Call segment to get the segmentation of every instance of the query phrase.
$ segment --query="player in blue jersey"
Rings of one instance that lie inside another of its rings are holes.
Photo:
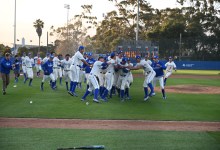
[[[6,90],[9,84],[10,80],[10,70],[13,70],[11,69],[15,66],[13,66],[11,61],[10,58],[11,53],[10,55],[10,53],[6,53],[5,56],[6,57],[2,59],[0,63],[0,67],[1,71],[0,69],[2,80],[2,87],[3,85],[2,91],[4,96],[6,94]]]
[[[20,75],[20,69],[21,61],[19,59],[18,55],[15,55],[15,59],[13,63],[15,67],[14,68],[15,82],[16,84],[18,81],[18,79]]]
[[[161,90],[162,91],[163,99],[166,99],[166,96],[164,86],[164,81],[163,79],[164,75],[164,71],[166,68],[164,64],[160,61],[159,62],[159,58],[158,56],[154,56],[153,59],[152,67],[156,73],[156,74],[152,82],[154,87],[156,86],[156,82],[159,81]],[[153,96],[155,95],[155,93],[151,93],[148,95]]]
[[[53,73],[53,62],[54,56],[52,55],[50,55],[49,60],[45,62],[42,66],[42,68],[44,72],[43,79],[41,83],[41,88],[42,92],[44,89],[43,84],[44,86],[44,81],[48,78],[50,78],[52,80],[51,87],[53,90],[56,89],[55,77]]]

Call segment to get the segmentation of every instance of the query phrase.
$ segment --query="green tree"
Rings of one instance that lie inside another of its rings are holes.
[[[38,19],[33,23],[35,25],[33,25],[36,29],[36,31],[38,35],[39,39],[39,44],[38,53],[40,50],[40,40],[42,33],[42,29],[44,26],[44,22],[42,20]]]
[[[73,54],[77,49],[79,45],[83,45],[87,47],[88,45],[90,45],[89,47],[92,49],[91,39],[88,34],[89,30],[95,28],[97,24],[97,19],[96,17],[91,15],[92,7],[92,5],[82,5],[82,13],[74,16],[74,17],[71,21],[68,26],[68,35],[67,32],[67,27],[59,27],[56,29],[53,27],[51,27],[51,31],[50,35],[53,35],[57,37],[58,39],[56,43],[56,51],[57,53],[66,54],[66,53]],[[68,37],[69,40],[67,40],[67,35]]]

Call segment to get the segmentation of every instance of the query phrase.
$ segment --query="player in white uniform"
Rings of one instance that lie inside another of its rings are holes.
[[[82,62],[87,65],[89,66],[89,65],[84,58],[82,54],[83,54],[84,50],[84,46],[80,46],[78,49],[78,50],[72,58],[72,63],[70,68],[72,76],[71,82],[70,85],[70,91],[68,93],[72,96],[77,96],[77,94],[75,92],[76,87],[79,81],[79,75],[80,67],[80,63]]]
[[[112,97],[112,93],[113,94],[117,93],[115,91],[117,87],[116,88],[118,77],[119,79],[119,75],[118,71],[119,69],[117,67],[117,65],[115,69],[114,80],[111,92],[110,93],[110,97]],[[120,63],[122,60],[123,53],[124,52],[120,51],[118,52],[118,56],[116,56],[116,65],[120,64]],[[120,89],[117,89],[119,96],[120,94]]]
[[[176,72],[176,65],[172,59],[172,57],[169,57],[169,61],[165,64],[166,70],[164,80],[164,87],[166,84],[167,78],[172,74],[173,68]]]
[[[149,55],[147,53],[145,56],[145,61],[150,65],[152,65],[152,61],[149,59]]]
[[[71,64],[70,55],[68,54],[66,54],[65,59],[61,60],[61,65],[63,68],[63,74],[66,84],[66,88],[68,92],[69,90],[68,85],[68,81],[71,80],[72,76],[71,75],[70,68]]]
[[[150,89],[152,94],[153,92],[154,94],[154,88],[151,82],[155,76],[156,74],[152,67],[149,65],[147,61],[143,60],[141,60],[141,56],[137,55],[139,56],[136,56],[136,59],[137,63],[135,67],[130,68],[131,70],[135,70],[142,69],[144,70],[145,79],[143,85],[145,94],[144,99],[144,101],[146,101],[149,99],[148,90],[148,86]]]
[[[43,59],[41,64],[43,65],[44,63],[48,61],[50,57],[50,53],[47,53],[45,57]]]
[[[133,82],[133,76],[131,71],[129,71],[128,74],[128,82],[129,86],[128,84],[127,88],[125,88],[125,98],[129,100],[130,98],[131,100],[129,92],[130,87]],[[133,63],[132,64],[130,58],[127,58],[127,63],[129,67],[133,67],[134,66]]]
[[[107,61],[108,65],[108,69],[107,67],[105,77],[104,88],[105,88],[102,95],[101,96],[102,100],[107,101],[106,97],[107,97],[109,92],[112,88],[112,87],[114,80],[115,67],[116,63],[116,56],[114,52],[113,51],[110,55],[110,58],[108,58],[109,60]]]
[[[119,76],[117,82],[117,87],[120,91],[120,97],[122,102],[123,102],[125,97],[124,96],[126,87],[127,88],[129,88],[128,80],[129,72],[127,61],[128,60],[124,57],[120,63],[121,64],[118,64],[119,69],[118,74],[119,72]]]
[[[40,73],[42,69],[41,67],[42,59],[40,56],[40,53],[38,53],[37,56],[34,57],[34,61],[36,69],[37,75],[38,78],[40,75]]]
[[[82,79],[86,78],[85,77],[85,71],[83,67],[83,63],[81,60],[80,65],[79,77],[78,88],[81,89],[82,89]],[[83,55],[84,59],[87,60],[87,54],[86,51]]]
[[[59,61],[60,60],[58,64],[57,73],[58,71],[59,82],[61,86],[62,84],[62,82],[63,70],[61,66],[61,61],[63,60],[62,55],[63,54],[59,54],[58,57]]]
[[[99,80],[100,92],[99,91],[101,97],[101,95],[102,95],[105,89],[104,85],[105,81],[105,76],[107,69],[108,68],[100,70],[100,72],[98,76]],[[104,57],[104,61],[106,62],[107,61],[107,57]]]
[[[89,82],[89,87],[85,93],[81,100],[84,101],[85,101],[86,98],[93,89],[94,91],[94,96],[93,101],[97,103],[99,103],[98,97],[99,93],[99,89],[98,76],[100,72],[102,69],[106,69],[107,67],[107,63],[104,62],[104,58],[103,57],[99,57],[98,61],[95,62],[91,71],[88,78]]]
[[[34,61],[31,57],[31,53],[29,53],[28,56],[25,57],[25,62],[27,73],[27,77],[25,81],[24,82],[25,84],[27,80],[30,79],[29,84],[30,87],[32,85],[33,75],[33,70],[32,66],[34,65]]]
[[[25,62],[26,54],[24,51],[22,58],[21,56],[22,65],[22,69],[24,77],[24,82],[26,82],[25,79],[26,81],[27,75],[27,71]]]
[[[55,79],[55,84],[58,78],[58,69],[61,68],[57,66],[60,64],[60,61],[57,56],[56,53],[52,53],[53,57],[54,55],[53,62],[53,72]]]

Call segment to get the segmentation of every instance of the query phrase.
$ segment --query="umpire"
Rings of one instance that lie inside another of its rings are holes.
[[[3,82],[3,88],[2,91],[4,96],[6,93],[6,89],[9,84],[10,80],[10,78],[9,73],[10,75],[10,71],[12,68],[12,62],[10,60],[10,53],[6,53],[4,58],[2,60],[0,64],[1,65],[0,69],[1,67],[1,74]]]

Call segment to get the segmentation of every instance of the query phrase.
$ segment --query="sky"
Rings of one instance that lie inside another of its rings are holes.
[[[79,14],[82,10],[81,5],[88,4],[93,5],[93,12],[92,10],[93,15],[97,16],[98,20],[102,20],[103,13],[106,13],[115,9],[114,4],[106,0],[16,0],[17,5],[16,6],[17,11],[16,16],[16,39],[20,40],[15,42],[17,44],[21,44],[22,38],[25,37],[25,44],[30,45],[38,45],[38,37],[35,29],[33,26],[33,22],[38,19],[40,19],[44,22],[44,26],[42,35],[41,40],[42,41],[41,45],[46,45],[47,37],[46,39],[46,34],[49,30],[51,26],[58,27],[65,26],[67,21],[67,9],[64,8],[64,4],[69,4],[70,6],[69,14],[69,18],[73,18],[75,14]],[[0,43],[5,45],[12,46],[14,39],[14,18],[15,0],[0,0],[0,7],[1,5],[0,14]],[[169,7],[171,8],[179,6],[178,5],[175,0],[147,0],[152,6],[154,8],[163,9]],[[49,37],[49,44],[55,40],[55,37]]]

